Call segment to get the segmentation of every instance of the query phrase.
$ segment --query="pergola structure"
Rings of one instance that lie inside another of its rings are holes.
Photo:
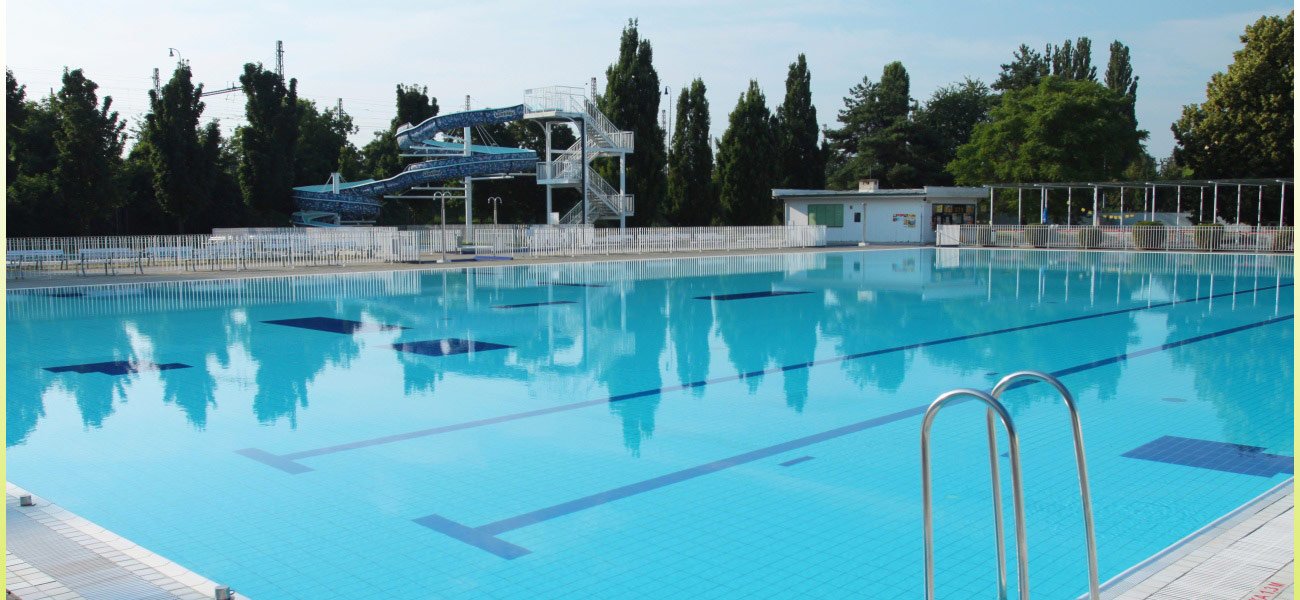
[[[1039,223],[1047,224],[1048,218],[1049,190],[1066,190],[1066,225],[1073,225],[1073,193],[1076,189],[1091,193],[1092,224],[1098,226],[1106,190],[1118,190],[1121,219],[1126,209],[1128,190],[1142,190],[1141,211],[1154,219],[1156,204],[1162,189],[1166,190],[1164,198],[1168,207],[1168,190],[1173,189],[1174,212],[1183,214],[1184,190],[1195,191],[1197,204],[1197,220],[1203,221],[1206,200],[1211,202],[1211,218],[1217,218],[1219,214],[1219,195],[1221,187],[1236,188],[1236,206],[1234,223],[1240,224],[1243,194],[1251,188],[1258,189],[1255,226],[1259,226],[1263,220],[1263,201],[1265,188],[1277,186],[1279,190],[1278,224],[1284,225],[1286,212],[1286,187],[1294,184],[1291,177],[1272,178],[1233,178],[1213,179],[1099,182],[1043,182],[990,184],[983,186],[989,190],[989,224],[993,223],[995,190],[1014,188],[1017,192],[1017,223],[1024,223],[1023,207],[1026,190],[1039,193]],[[1207,196],[1206,190],[1212,190]]]

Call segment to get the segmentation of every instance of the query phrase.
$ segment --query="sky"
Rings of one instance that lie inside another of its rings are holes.
[[[1112,39],[1131,46],[1134,72],[1140,77],[1136,110],[1140,128],[1149,131],[1148,151],[1158,159],[1168,156],[1175,143],[1169,128],[1185,104],[1203,101],[1209,76],[1228,67],[1245,27],[1263,15],[1282,15],[1293,8],[1286,2],[1247,0],[1019,2],[983,0],[965,2],[808,0],[800,2],[730,0],[704,3],[675,0],[621,3],[608,1],[522,2],[508,0],[343,2],[339,1],[111,2],[8,0],[6,11],[6,64],[33,98],[58,87],[63,67],[82,68],[133,125],[144,114],[153,68],[160,68],[164,82],[176,64],[168,49],[176,49],[210,91],[235,83],[245,62],[261,62],[273,69],[276,40],[284,41],[286,74],[299,80],[299,95],[330,107],[339,100],[361,129],[352,140],[362,145],[393,118],[396,83],[427,85],[445,113],[464,106],[466,94],[475,108],[519,104],[525,89],[553,85],[587,86],[594,76],[603,91],[605,70],[616,58],[620,34],[629,18],[637,18],[642,37],[651,42],[661,85],[670,88],[673,106],[681,87],[699,76],[708,88],[713,136],[722,137],[727,117],[750,79],[757,79],[773,109],[783,100],[786,69],[799,53],[807,54],[818,121],[833,128],[847,92],[865,76],[877,81],[884,64],[900,60],[910,73],[912,96],[922,102],[938,88],[970,76],[991,83],[1021,42],[1036,48],[1081,36],[1091,37],[1099,79],[1103,76]],[[237,93],[208,97],[205,118],[219,118],[226,131],[243,122],[243,96]]]

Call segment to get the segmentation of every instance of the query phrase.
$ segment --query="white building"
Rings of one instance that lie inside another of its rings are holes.
[[[979,201],[988,197],[988,189],[980,187],[928,187],[917,189],[878,189],[878,181],[869,179],[860,181],[858,191],[776,189],[772,191],[773,198],[784,203],[784,219],[786,225],[826,225],[828,243],[903,243],[926,244],[935,242],[935,226],[942,224],[976,224],[976,208]]]

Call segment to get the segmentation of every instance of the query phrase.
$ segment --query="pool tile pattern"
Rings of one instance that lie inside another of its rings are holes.
[[[1266,453],[1263,448],[1252,446],[1173,436],[1164,436],[1122,455],[1126,457],[1247,475],[1272,477],[1280,473],[1293,473],[1293,457]]]

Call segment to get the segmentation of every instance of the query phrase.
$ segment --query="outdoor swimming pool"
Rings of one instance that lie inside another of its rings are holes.
[[[904,249],[402,272],[16,291],[8,293],[8,479],[251,598],[920,597],[923,578],[918,444],[921,413],[937,394],[956,387],[990,388],[1000,375],[1028,367],[1057,374],[1079,401],[1089,460],[1102,580],[1124,570],[1291,476],[1293,447],[1293,259],[1289,256]],[[1049,387],[1036,383],[1004,397],[1021,432],[1032,588],[1038,598],[1071,598],[1086,591],[1083,539],[1068,420]],[[941,597],[991,597],[995,581],[983,410],[969,404],[945,410],[934,429],[937,588]]]

